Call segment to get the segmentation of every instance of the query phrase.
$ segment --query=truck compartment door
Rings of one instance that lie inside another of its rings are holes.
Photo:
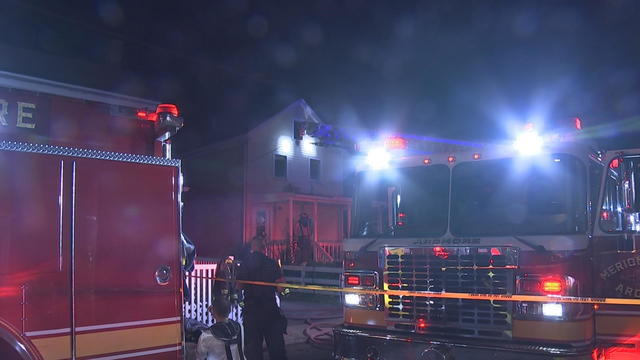
[[[62,359],[70,357],[70,280],[69,251],[70,210],[68,201],[70,188],[68,163],[59,156],[13,151],[0,151],[0,319],[28,338],[45,359]]]
[[[74,224],[74,314],[77,356],[125,356],[129,358],[178,359],[181,352],[182,330],[181,326],[182,300],[181,294],[180,245],[177,167],[92,159],[77,159],[75,163],[74,187],[75,191]]]

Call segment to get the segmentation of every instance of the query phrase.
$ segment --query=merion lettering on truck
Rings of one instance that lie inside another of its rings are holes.
[[[606,280],[617,273],[624,270],[635,267],[640,266],[640,255],[635,257],[631,257],[627,258],[608,266],[600,273],[600,277],[604,280]]]
[[[428,238],[426,239],[418,239],[412,244],[419,245],[461,245],[478,244],[482,243],[480,238],[451,238],[447,239],[433,238]]]

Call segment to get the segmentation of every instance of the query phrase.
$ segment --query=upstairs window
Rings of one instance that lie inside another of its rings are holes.
[[[316,159],[310,159],[310,169],[309,167],[310,173],[310,178],[313,180],[319,180],[320,178],[320,160]]]
[[[274,160],[274,176],[278,178],[286,178],[287,176],[287,157],[282,155],[275,155]]]

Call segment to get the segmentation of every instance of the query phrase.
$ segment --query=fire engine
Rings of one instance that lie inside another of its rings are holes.
[[[640,299],[640,259],[638,252],[640,221],[640,150],[600,151],[582,131],[582,122],[578,117],[557,128],[544,129],[542,124],[527,124],[511,141],[498,144],[462,144],[435,150],[412,138],[394,137],[362,144],[361,166],[356,177],[352,234],[344,245],[344,324],[334,329],[334,359],[442,359],[640,359],[640,306],[553,301],[558,296]],[[549,302],[534,302],[473,299],[474,294],[549,296]],[[352,292],[348,289],[448,293],[462,294],[456,298]]]
[[[177,106],[0,71],[0,358],[12,360],[101,359],[183,359],[180,195],[181,191],[180,162],[170,157],[170,138],[182,125]]]

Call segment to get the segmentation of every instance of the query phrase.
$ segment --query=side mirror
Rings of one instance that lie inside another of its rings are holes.
[[[621,187],[623,204],[625,213],[630,214],[636,214],[640,212],[640,159],[636,158],[627,158],[621,161],[622,169]]]

